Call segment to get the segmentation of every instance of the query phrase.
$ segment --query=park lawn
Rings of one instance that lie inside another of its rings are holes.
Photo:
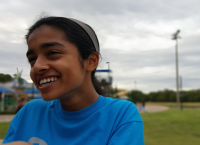
[[[175,102],[146,102],[146,105],[161,106],[166,106],[170,107],[171,106],[175,106],[173,107],[177,106],[177,103]],[[200,102],[184,102],[182,103],[183,107],[187,107],[185,108],[191,107],[192,108],[193,107],[200,108]]]
[[[152,113],[142,113],[141,115],[143,119],[144,123],[144,127],[145,145],[195,145],[200,144],[200,109],[186,109],[182,111],[181,111],[177,109],[170,109],[170,110],[162,112]]]
[[[0,139],[3,139],[5,136],[10,124],[10,122],[2,122],[4,123],[0,123]]]

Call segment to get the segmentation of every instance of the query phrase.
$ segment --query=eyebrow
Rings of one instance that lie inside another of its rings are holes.
[[[40,47],[41,49],[50,47],[55,46],[60,46],[64,47],[65,46],[57,42],[46,42],[48,43],[43,43]]]
[[[54,46],[59,46],[64,47],[64,45],[57,42],[49,42],[41,44],[40,49],[43,49],[48,48]],[[27,57],[30,55],[35,53],[33,49],[29,49],[26,54]]]

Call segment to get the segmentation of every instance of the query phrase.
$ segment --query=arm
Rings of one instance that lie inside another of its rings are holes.
[[[132,103],[128,102],[124,102],[124,104],[120,107],[118,107],[120,111],[119,110],[118,116],[115,121],[116,126],[113,126],[113,131],[111,135],[107,144],[108,145],[144,145],[144,139],[143,126],[143,122],[139,112],[136,106]]]
[[[17,142],[6,143],[8,144],[2,144],[5,145],[30,145],[32,144],[20,141],[15,141]]]

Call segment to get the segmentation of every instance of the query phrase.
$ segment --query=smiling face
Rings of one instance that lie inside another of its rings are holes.
[[[84,87],[86,79],[86,74],[88,73],[81,65],[80,60],[81,58],[78,51],[77,47],[73,44],[66,40],[62,31],[58,29],[45,25],[43,25],[33,31],[30,35],[27,42],[28,46],[27,57],[30,63],[31,67],[30,76],[36,86],[39,90],[44,100],[65,99],[67,99],[67,96],[72,96],[76,93],[81,91]],[[83,66],[86,61],[83,61]]]

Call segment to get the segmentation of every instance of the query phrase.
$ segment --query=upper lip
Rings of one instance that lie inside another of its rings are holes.
[[[38,76],[37,79],[36,79],[38,84],[40,84],[40,82],[41,80],[53,77],[59,77],[55,75],[47,75],[45,76]]]

